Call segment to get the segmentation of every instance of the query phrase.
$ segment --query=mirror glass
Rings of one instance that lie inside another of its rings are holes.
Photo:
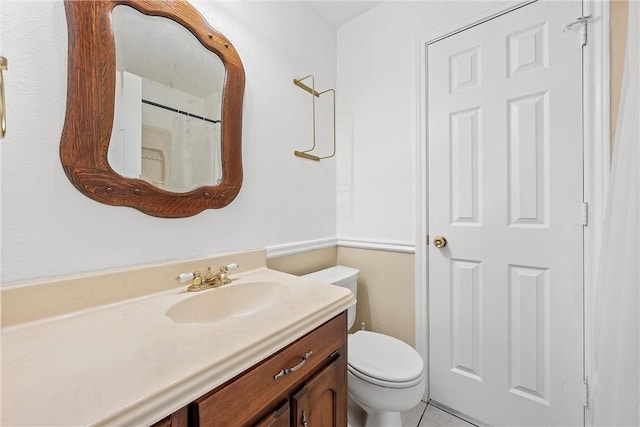
[[[116,55],[116,88],[114,108],[114,122],[108,150],[108,163],[116,172],[125,177],[142,179],[161,189],[178,193],[190,191],[199,187],[217,185],[222,179],[221,109],[226,67],[218,55],[205,48],[191,32],[177,22],[163,17],[146,15],[128,6],[118,5],[111,11]]]

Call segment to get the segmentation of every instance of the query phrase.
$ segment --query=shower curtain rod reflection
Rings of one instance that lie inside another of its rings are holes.
[[[208,122],[215,123],[221,123],[221,120],[210,119],[205,117],[193,114],[186,111],[183,111],[157,103],[143,99],[142,98],[142,103],[146,104],[167,110],[191,117]]]

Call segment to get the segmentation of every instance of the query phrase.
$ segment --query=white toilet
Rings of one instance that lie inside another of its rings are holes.
[[[367,413],[365,426],[388,427],[401,426],[401,412],[416,407],[425,392],[425,375],[424,362],[415,349],[396,338],[382,334],[368,331],[358,331],[348,336],[348,395]],[[320,282],[328,283],[349,288],[357,298],[357,281],[359,270],[343,266],[338,266],[308,274],[303,277]],[[355,319],[355,306],[348,309],[348,329],[353,326]]]

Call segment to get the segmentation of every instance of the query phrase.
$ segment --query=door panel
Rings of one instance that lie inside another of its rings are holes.
[[[582,54],[577,32],[562,31],[581,14],[581,2],[538,1],[429,45],[427,52],[428,96],[429,214],[429,234],[445,236],[449,244],[442,248],[429,245],[430,389],[433,400],[492,425],[582,425],[582,234]]]
[[[292,397],[292,403],[293,425],[297,427],[338,427],[346,425],[347,401],[346,362],[346,346],[344,352],[339,357],[316,374],[298,391]]]

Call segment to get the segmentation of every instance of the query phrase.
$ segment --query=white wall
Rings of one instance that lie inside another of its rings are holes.
[[[450,1],[400,2],[383,3],[339,28],[337,61],[340,129],[338,150],[338,238],[382,242],[400,243],[413,245],[415,237],[416,162],[415,155],[419,137],[420,106],[418,58],[425,42],[439,33],[453,29],[459,20],[496,7],[506,2]]]
[[[8,133],[0,143],[1,179],[1,282],[5,285],[32,279],[202,256],[217,253],[335,236],[336,225],[335,178],[335,159],[317,163],[293,157],[293,151],[311,145],[311,108],[309,95],[292,85],[292,79],[314,72],[318,86],[335,87],[336,32],[306,3],[193,1],[206,19],[234,43],[244,63],[246,74],[243,137],[244,183],[237,199],[226,208],[206,211],[194,217],[179,219],[161,219],[145,215],[131,208],[104,205],[86,197],[74,188],[63,172],[58,152],[66,105],[66,21],[62,1],[3,1],[0,5],[1,54],[8,58],[9,68],[5,73]],[[330,129],[330,115],[321,108],[318,127]]]

